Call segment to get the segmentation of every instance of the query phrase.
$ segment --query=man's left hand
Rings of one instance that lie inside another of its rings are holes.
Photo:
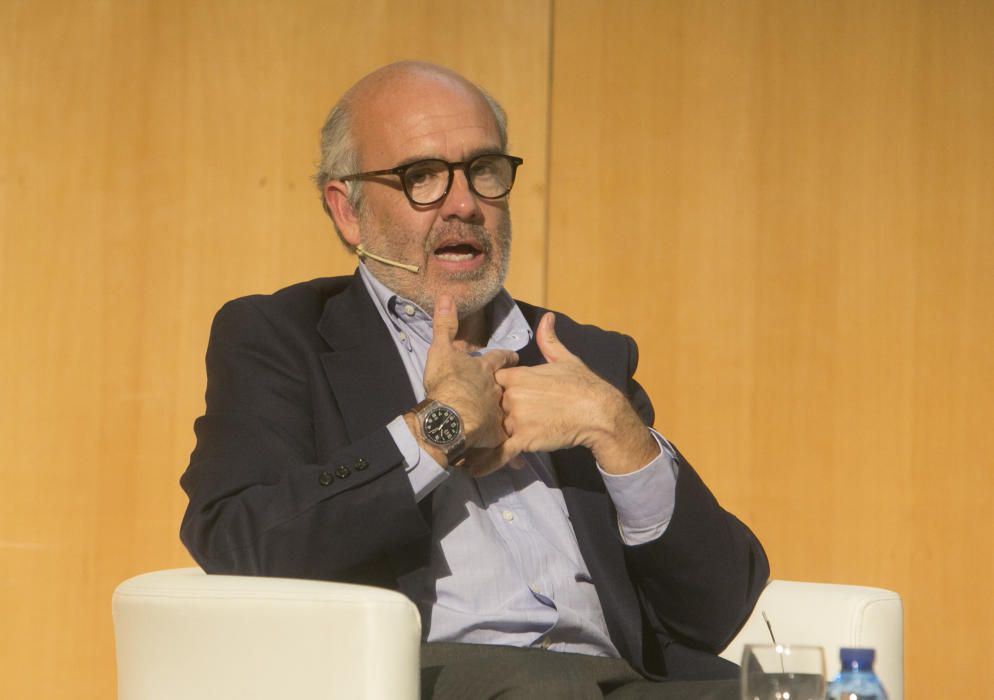
[[[503,390],[502,407],[505,414],[504,427],[509,437],[491,458],[471,469],[476,476],[493,471],[521,452],[553,451],[581,445],[589,447],[603,471],[614,474],[630,473],[647,464],[659,454],[659,446],[625,396],[613,386],[599,377],[561,343],[555,333],[554,314],[548,312],[541,320],[536,331],[536,343],[548,363],[540,366],[499,369],[494,376]]]

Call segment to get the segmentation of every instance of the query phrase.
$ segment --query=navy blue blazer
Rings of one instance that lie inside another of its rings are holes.
[[[394,343],[357,274],[297,284],[270,295],[257,295],[229,301],[215,316],[207,352],[206,413],[195,422],[197,443],[181,483],[190,498],[180,536],[196,561],[208,572],[322,579],[398,588],[398,578],[428,564],[431,523],[430,496],[416,503],[400,454],[385,425],[417,403]],[[611,639],[624,658],[649,677],[710,678],[734,676],[734,667],[715,656],[748,617],[770,572],[764,550],[748,528],[723,508],[680,454],[675,513],[664,535],[649,544],[628,547],[619,538],[615,512],[590,452],[582,447],[552,453],[551,457],[581,551],[599,595]],[[638,352],[631,338],[557,317],[557,334],[593,371],[626,393],[646,423],[652,425],[653,411],[647,395],[633,378]],[[533,341],[519,353],[521,364],[530,365],[545,361]],[[545,310],[518,301],[518,305],[534,329]]]

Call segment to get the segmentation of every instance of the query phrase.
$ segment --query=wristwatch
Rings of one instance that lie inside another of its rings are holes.
[[[449,465],[454,465],[461,459],[466,450],[466,439],[461,418],[454,408],[433,399],[426,399],[413,408],[423,437],[429,444],[437,448],[445,454]]]

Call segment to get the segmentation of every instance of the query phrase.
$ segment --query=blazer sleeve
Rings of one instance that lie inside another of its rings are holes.
[[[181,484],[190,499],[179,534],[196,561],[208,572],[345,580],[369,580],[357,573],[375,565],[384,555],[428,534],[428,526],[414,498],[402,458],[385,425],[356,440],[349,440],[331,396],[318,396],[312,380],[320,370],[317,355],[249,297],[225,304],[214,319],[206,359],[208,379],[205,414],[194,423],[197,442]],[[333,446],[318,457],[316,426],[320,422],[321,440]]]

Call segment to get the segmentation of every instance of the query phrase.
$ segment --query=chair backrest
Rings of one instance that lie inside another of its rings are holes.
[[[815,645],[824,647],[829,678],[839,671],[839,648],[844,647],[870,647],[876,650],[875,670],[887,691],[890,700],[901,700],[903,696],[903,608],[900,596],[895,592],[878,588],[846,585],[774,580],[767,585],[748,621],[720,655],[739,664],[745,644],[771,644],[770,633],[761,615],[765,611],[778,643]]]
[[[418,698],[419,688],[420,618],[416,608],[405,596],[388,590],[345,584],[291,579],[206,575],[198,568],[152,572],[124,581],[113,594],[113,608],[117,653],[119,700],[183,699],[188,700],[311,698]]]

